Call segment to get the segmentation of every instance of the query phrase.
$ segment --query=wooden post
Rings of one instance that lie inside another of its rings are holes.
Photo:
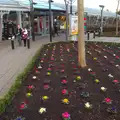
[[[84,32],[84,0],[78,0],[78,64],[82,67],[86,67],[86,63],[85,52],[85,47]]]

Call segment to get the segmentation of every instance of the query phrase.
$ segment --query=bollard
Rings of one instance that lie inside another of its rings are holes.
[[[27,46],[29,50],[30,48],[30,39],[27,39]]]
[[[90,35],[89,31],[87,35],[87,40],[89,40]]]
[[[93,37],[95,40],[95,30],[93,33]]]
[[[11,42],[11,46],[13,50],[14,48],[14,40],[12,38]]]

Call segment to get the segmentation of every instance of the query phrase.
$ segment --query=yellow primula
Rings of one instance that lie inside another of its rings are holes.
[[[68,99],[66,98],[61,101],[65,104],[69,104],[70,103]]]
[[[42,100],[48,100],[50,98],[48,96],[44,96],[43,95]]]

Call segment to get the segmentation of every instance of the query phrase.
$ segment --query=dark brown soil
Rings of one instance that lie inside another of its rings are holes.
[[[77,43],[55,43],[57,44],[47,45],[43,48],[34,68],[29,74],[26,80],[13,100],[11,105],[6,109],[6,112],[1,115],[1,120],[24,120],[21,118],[25,118],[25,120],[70,120],[62,118],[62,113],[69,112],[71,120],[120,120],[120,84],[118,83],[113,83],[113,80],[117,80],[120,82],[120,48],[116,46],[112,46],[101,43],[86,43],[86,55],[87,67],[83,69],[78,66],[77,49]],[[34,88],[31,92],[33,96],[29,98],[25,96],[28,91],[27,86],[33,84]],[[27,104],[27,108],[23,110],[20,109],[20,105],[23,101]],[[91,109],[84,108],[86,101],[93,105]],[[63,98],[68,98],[70,102],[68,105],[63,104],[62,101]],[[46,108],[46,113],[40,114],[38,110],[42,107]],[[68,90],[68,95],[64,95],[60,92],[64,88]],[[65,86],[60,82],[65,78],[68,82]],[[111,104],[104,102],[105,98],[110,98]],[[103,92],[99,89],[102,87],[108,88],[106,92]],[[46,76],[48,69],[52,69],[50,76]],[[42,96],[48,96],[49,99],[45,101],[42,100]],[[89,96],[81,95],[82,92],[89,92]],[[47,90],[44,90],[44,85],[48,85],[51,87]],[[100,83],[95,83],[94,79],[99,79]],[[79,80],[75,80],[78,75],[82,78]],[[42,65],[42,70],[38,69],[38,65]],[[33,76],[37,76],[36,80],[33,79]],[[93,71],[87,71],[90,67]],[[113,75],[113,78],[108,76],[109,74]],[[52,61],[51,58],[52,54],[54,55]],[[65,70],[62,73],[61,70]],[[61,45],[61,50],[59,49]],[[55,47],[55,50],[52,49]]]

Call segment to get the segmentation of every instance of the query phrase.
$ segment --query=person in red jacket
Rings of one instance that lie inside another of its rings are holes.
[[[26,42],[28,38],[28,32],[26,28],[24,28],[22,32],[22,39],[24,43],[24,47],[26,47]]]

